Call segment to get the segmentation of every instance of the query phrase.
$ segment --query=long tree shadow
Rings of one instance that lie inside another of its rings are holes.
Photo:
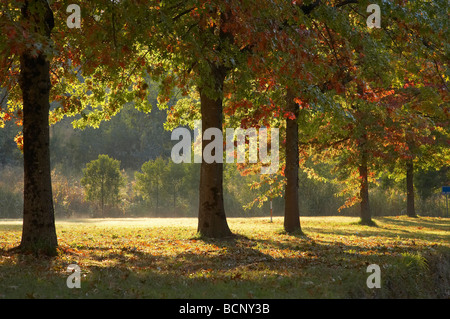
[[[427,240],[439,241],[445,238],[446,236],[441,234],[431,233],[421,234],[420,230],[427,228],[432,230],[441,232],[450,231],[450,227],[444,224],[425,223],[419,220],[406,221],[388,218],[384,217],[385,218],[376,218],[381,221],[385,221],[389,226],[377,225],[376,227],[361,225],[357,229],[345,227],[348,226],[353,226],[357,224],[343,224],[342,227],[336,227],[332,229],[324,229],[319,227],[309,226],[305,227],[306,231],[326,235],[352,236],[355,235],[366,238],[373,237],[387,238],[391,239],[395,238],[412,239],[417,239],[425,236]],[[417,232],[413,231],[414,227],[417,229]],[[407,227],[410,229],[402,229]]]
[[[181,253],[179,257],[183,259],[194,259],[198,261],[197,265],[203,267],[202,265],[214,266],[215,269],[220,270],[230,270],[239,267],[243,267],[273,261],[274,259],[270,254],[264,253],[256,248],[258,241],[241,234],[233,234],[235,235],[222,239],[215,239],[202,237],[199,240],[206,244],[213,245],[219,248],[218,252],[205,256],[199,260],[197,255],[190,252]]]
[[[419,216],[419,217],[405,219],[401,219],[394,217],[376,217],[380,220],[392,224],[400,226],[409,227],[421,227],[421,228],[425,227],[433,230],[450,232],[450,224],[447,220],[443,219],[442,222],[437,222],[436,220],[430,221],[423,218]]]
[[[365,265],[377,261],[377,253],[383,254],[386,250],[340,242],[326,243],[304,235],[292,235],[286,240],[251,238],[240,234],[224,240],[202,238],[198,240],[212,250],[205,249],[199,252],[191,249],[174,254],[156,254],[136,246],[124,246],[113,249],[109,247],[84,246],[74,252],[67,250],[63,258],[36,259],[32,256],[21,256],[16,263],[0,265],[0,287],[10,287],[0,293],[10,297],[50,298],[59,297],[94,298],[244,298],[252,297],[276,298],[278,292],[289,292],[297,298],[320,297],[328,297],[327,292],[311,288],[311,280],[341,277],[349,281],[355,273],[364,273]],[[82,271],[82,290],[69,290],[66,286],[67,274],[65,270],[70,263],[77,263],[81,260],[80,266]],[[341,297],[368,297],[371,293],[358,290],[349,292],[341,291],[340,286],[329,285],[337,290]],[[363,274],[353,280],[364,278]],[[9,255],[3,251],[1,255]]]
[[[346,223],[342,228],[336,227],[331,230],[325,230],[318,227],[304,227],[304,233],[289,233],[281,232],[274,238],[267,237],[261,238],[239,234],[223,239],[217,239],[192,237],[174,241],[186,244],[186,250],[165,251],[165,243],[171,240],[155,242],[162,243],[162,250],[148,248],[135,243],[129,245],[119,241],[112,246],[107,243],[88,242],[75,248],[63,244],[60,257],[55,258],[37,259],[32,256],[17,256],[14,262],[5,262],[0,265],[0,287],[24,287],[25,291],[32,289],[31,298],[36,291],[36,297],[59,296],[91,297],[98,296],[105,298],[111,297],[164,298],[216,297],[220,298],[237,297],[276,297],[276,291],[290,291],[298,297],[308,297],[310,292],[316,297],[327,296],[308,289],[312,278],[346,276],[350,278],[352,274],[363,272],[368,263],[379,263],[379,258],[384,256],[383,262],[396,262],[400,257],[381,244],[369,245],[362,240],[366,237],[377,236],[389,238],[398,236],[398,228],[390,229],[380,226],[375,228],[362,226],[357,228],[359,240],[326,241],[322,235],[355,236],[355,229],[347,229]],[[72,263],[79,263],[84,277],[82,290],[68,292],[65,282],[67,276],[66,267]],[[14,259],[15,254],[2,250],[0,254],[5,260]],[[19,288],[7,288],[8,296],[19,296]],[[410,246],[405,248],[417,251],[422,248]],[[243,295],[241,291],[252,291],[251,295]],[[402,247],[397,252],[409,251]],[[447,226],[439,226],[435,229],[445,229]],[[233,292],[237,286],[239,293]],[[367,296],[363,294],[357,297]]]

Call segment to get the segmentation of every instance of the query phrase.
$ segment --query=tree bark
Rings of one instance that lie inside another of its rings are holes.
[[[406,176],[407,198],[407,216],[412,217],[417,217],[415,210],[414,195],[414,185],[413,181],[414,175],[414,168],[413,159],[408,159],[406,165]]]
[[[231,236],[232,234],[227,223],[224,206],[223,195],[223,163],[206,163],[202,157],[200,174],[199,197],[198,232],[201,236],[213,238],[221,238]],[[212,88],[207,88],[199,87],[201,105],[202,125],[202,137],[206,129],[211,128],[219,128],[222,132],[222,91],[227,69],[211,65],[211,77],[214,83],[213,88],[217,96],[211,98],[206,92]],[[202,142],[202,153],[207,143]]]
[[[360,196],[361,200],[360,207],[360,213],[361,223],[366,225],[370,225],[373,223],[371,218],[371,214],[369,202],[369,194],[368,177],[367,152],[365,149],[364,144],[362,144],[361,151],[361,162],[359,167],[360,189]]]
[[[43,52],[33,56],[30,52],[26,51],[20,55],[20,77],[19,82],[23,97],[23,145],[24,167],[24,195],[22,239],[19,248],[23,251],[30,251],[50,255],[54,255],[58,246],[55,225],[51,180],[49,141],[49,111],[50,107],[49,96],[51,87],[50,76],[50,64]],[[34,31],[44,35],[49,38],[53,24],[53,13],[45,0],[36,0],[34,1],[26,1],[22,10],[22,16],[34,26]],[[34,10],[29,10],[32,6]]]
[[[295,119],[286,118],[286,158],[285,175],[286,179],[285,194],[284,230],[288,232],[301,231],[299,212],[299,199],[298,195],[299,185],[298,181],[299,161],[298,132],[298,120],[299,110],[298,106],[294,101],[294,96],[290,90],[288,90],[286,97],[287,108],[288,112],[293,112]]]

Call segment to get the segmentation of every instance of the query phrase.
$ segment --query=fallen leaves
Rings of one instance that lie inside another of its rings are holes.
[[[411,221],[405,218],[377,218],[377,227],[357,225],[352,218],[334,217],[302,218],[302,229],[306,235],[291,235],[282,231],[282,218],[275,217],[273,224],[262,218],[229,218],[230,229],[238,236],[228,240],[203,239],[196,236],[195,222],[190,221],[162,221],[160,226],[153,220],[149,221],[93,222],[58,223],[59,256],[50,260],[37,260],[32,256],[22,256],[5,252],[20,242],[20,228],[0,224],[0,284],[9,278],[31,277],[45,278],[44,282],[65,281],[67,265],[77,263],[83,271],[83,280],[89,282],[93,289],[85,294],[103,296],[104,292],[98,277],[107,278],[108,283],[118,295],[131,295],[142,296],[147,295],[134,287],[123,288],[126,282],[136,282],[145,289],[141,282],[149,282],[149,276],[157,276],[158,289],[163,289],[161,296],[187,295],[180,287],[190,287],[195,283],[199,285],[243,285],[259,283],[268,287],[260,292],[246,287],[245,293],[232,292],[239,295],[246,294],[257,297],[262,293],[272,296],[272,290],[283,291],[293,289],[302,289],[313,296],[324,294],[330,289],[345,286],[344,277],[350,274],[363,274],[368,264],[375,263],[386,266],[396,262],[420,260],[414,256],[449,247],[449,225],[447,221],[430,218],[422,218],[418,221]],[[21,286],[17,289],[10,289],[3,294],[18,294],[23,287],[11,280],[5,286]],[[27,291],[29,297],[45,295],[35,290]],[[170,282],[174,282],[174,289],[165,286]],[[314,286],[307,284],[314,281]]]

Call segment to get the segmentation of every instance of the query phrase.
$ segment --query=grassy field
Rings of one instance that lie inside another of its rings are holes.
[[[57,221],[57,231],[60,248],[58,257],[46,258],[16,254],[7,250],[19,244],[21,233],[21,220],[0,220],[0,298],[450,298],[450,219],[422,217],[418,218],[396,217],[375,218],[376,226],[364,226],[357,223],[358,219],[349,217],[305,217],[301,219],[303,234],[288,234],[283,231],[281,218],[277,217],[270,223],[267,218],[229,218],[230,229],[237,235],[233,238],[219,241],[200,238],[196,235],[196,218],[96,219]],[[66,270],[69,264],[78,264],[81,269],[81,288],[70,289],[65,285],[69,274]],[[381,270],[381,288],[368,289],[366,283],[369,274],[366,267],[371,264],[378,264]]]

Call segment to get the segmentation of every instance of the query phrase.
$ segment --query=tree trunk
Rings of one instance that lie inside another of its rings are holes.
[[[199,206],[198,233],[202,236],[213,238],[220,238],[232,235],[227,223],[224,207],[223,194],[223,161],[219,163],[214,162],[208,163],[202,158],[200,175],[199,196]],[[204,88],[199,88],[201,105],[202,125],[202,135],[209,128],[219,128],[222,132],[222,93],[223,85],[226,74],[226,69],[211,65],[211,76],[215,83],[214,88],[215,92],[218,96],[212,98],[205,92],[209,90]],[[203,141],[202,144],[202,153],[207,143]]]
[[[360,196],[361,200],[360,207],[360,216],[362,224],[369,225],[373,224],[371,219],[371,215],[369,203],[369,192],[368,179],[367,152],[363,145],[361,149],[361,162],[359,167],[360,189]]]
[[[407,163],[406,164],[406,176],[407,198],[407,216],[412,217],[417,217],[415,210],[414,197],[414,186],[413,182],[414,174],[414,168],[413,159],[408,159]]]
[[[288,90],[286,98],[287,110],[295,115],[295,119],[290,119],[289,116],[286,120],[286,159],[285,176],[287,182],[285,188],[285,205],[284,228],[287,232],[301,231],[299,215],[299,200],[298,195],[299,185],[298,181],[299,161],[298,134],[298,119],[299,111],[298,106],[294,101],[294,96],[290,90]]]
[[[52,192],[49,144],[49,97],[51,86],[49,73],[50,69],[50,64],[43,52],[33,56],[30,52],[24,51],[20,57],[20,77],[19,82],[23,97],[23,145],[24,167],[24,190],[23,227],[21,243],[19,247],[22,251],[29,251],[51,255],[56,254],[57,243]],[[26,1],[22,11],[23,18],[30,22],[34,26],[36,31],[49,38],[53,23],[53,13],[45,0],[36,0],[34,1]]]

